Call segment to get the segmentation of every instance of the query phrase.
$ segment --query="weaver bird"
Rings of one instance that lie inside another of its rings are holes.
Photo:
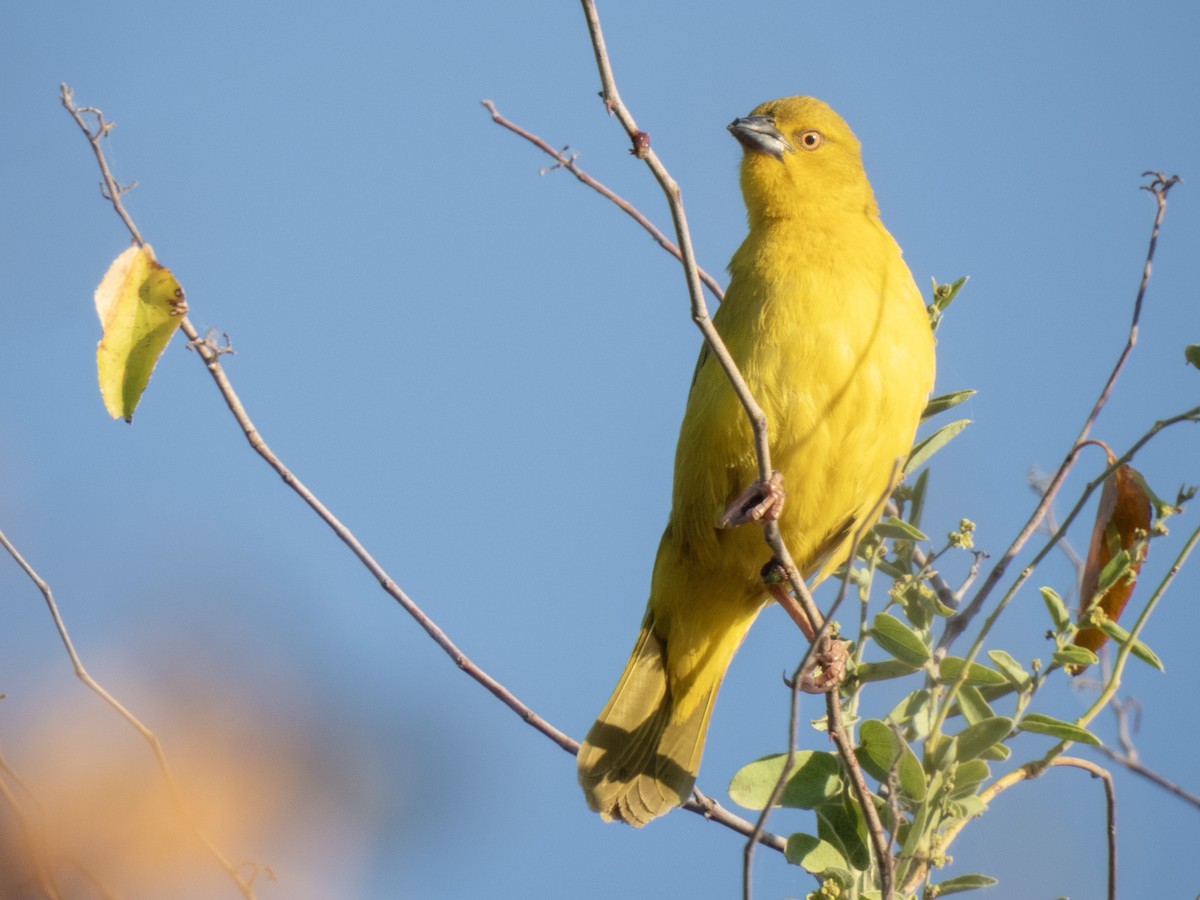
[[[822,101],[794,96],[763,104],[727,127],[744,148],[740,177],[750,231],[729,264],[729,288],[713,322],[767,418],[772,466],[782,474],[789,498],[777,518],[782,537],[802,573],[816,584],[847,559],[855,532],[873,523],[910,447],[934,378],[934,341],[924,304],[897,244],[881,223],[876,202],[862,165],[859,142],[844,121]],[[772,556],[759,528],[721,526],[731,503],[757,478],[757,463],[748,420],[719,363],[706,346],[699,355],[676,450],[672,510],[655,560],[648,605],[632,655],[611,697],[578,751],[578,777],[589,806],[605,819],[643,825],[686,801],[693,789],[716,696],[730,662],[756,616],[770,599],[759,573]]]

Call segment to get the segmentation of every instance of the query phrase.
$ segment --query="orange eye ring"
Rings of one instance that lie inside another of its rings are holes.
[[[824,141],[824,136],[820,131],[814,130],[807,130],[798,134],[798,142],[801,148],[808,151],[814,151],[820,147]]]

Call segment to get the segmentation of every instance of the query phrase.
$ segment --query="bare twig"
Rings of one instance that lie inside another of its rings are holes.
[[[74,646],[49,586],[23,557],[1,530],[0,543],[42,594],[75,673],[76,677],[113,709],[140,734],[150,747],[176,810],[186,822],[202,845],[226,872],[247,900],[254,900],[253,882],[255,877],[243,878],[238,874],[237,867],[229,861],[202,828],[191,806],[184,800],[157,735],[89,674]]]
[[[577,753],[578,743],[545,721],[497,681],[471,661],[395,582],[351,532],[280,459],[269,447],[250,418],[219,361],[220,354],[227,351],[208,338],[202,338],[186,315],[179,326],[189,340],[189,347],[197,351],[230,411],[236,419],[251,447],[316,514],[321,518],[379,582],[384,590],[399,604],[454,661],[457,666],[482,685],[529,724],[569,752]],[[82,125],[80,111],[72,105],[70,89],[63,85],[63,103],[88,134],[108,186],[106,196],[136,241],[142,242],[141,235],[124,208],[99,143],[111,125],[94,133]]]
[[[743,900],[751,900],[753,860],[756,843],[760,842],[769,816],[782,795],[792,770],[798,746],[799,699],[803,689],[804,675],[819,650],[829,646],[829,640],[836,640],[830,633],[834,615],[848,594],[851,572],[847,567],[837,595],[829,608],[819,631],[811,637],[808,647],[794,671],[790,681],[788,744],[783,768],[759,816],[743,854]],[[840,684],[834,683],[827,692],[827,703],[838,704],[839,714],[835,717],[827,714],[827,726],[832,739],[849,747],[851,742],[840,714]],[[862,774],[856,757],[851,753],[849,762],[843,758],[843,763],[851,772],[852,780],[862,781]],[[852,561],[866,529],[861,527],[855,532],[849,556]],[[889,852],[885,862],[881,862],[881,868],[892,866]]]
[[[1117,864],[1115,792],[1111,774],[1096,764],[1085,759],[1063,756],[1049,761],[1039,760],[1028,763],[1002,776],[978,795],[985,805],[991,803],[999,794],[1021,782],[1038,778],[1051,767],[1071,767],[1080,769],[1103,781],[1106,805],[1107,883],[1107,900],[1116,900],[1116,868]],[[904,893],[912,891],[928,873],[928,861],[915,868],[901,889]],[[941,841],[943,847],[949,846],[970,819],[960,819],[948,827]]]
[[[1168,192],[1180,179],[1176,176],[1167,177],[1160,173],[1146,172],[1154,177],[1150,184],[1142,187],[1153,194],[1156,202],[1156,214],[1154,218],[1141,280],[1135,300],[1130,328],[1123,348],[1107,380],[1071,448],[1049,482],[1036,508],[1013,542],[993,567],[969,604],[949,619],[939,642],[939,649],[947,648],[964,631],[979,612],[987,598],[1006,572],[1008,566],[1038,527],[1075,462],[1081,447],[1101,411],[1106,404],[1116,382],[1137,340],[1141,311],[1152,268],[1152,262],[1161,225],[1165,212]]]
[[[883,900],[892,900],[894,893],[894,864],[888,844],[888,840],[872,798],[872,794],[867,786],[842,720],[840,698],[836,692],[830,692],[827,696],[827,712],[831,737],[842,761],[850,776],[851,787],[866,822],[868,834],[880,873],[880,886]]]
[[[577,154],[567,155],[566,148],[558,150],[541,138],[509,120],[500,114],[491,100],[482,100],[481,104],[488,110],[494,122],[528,141],[555,160],[557,168],[565,169],[586,185],[613,203],[642,227],[667,252],[682,262],[683,257],[678,247],[642,213],[631,203],[585,172],[576,162]],[[704,270],[697,268],[698,275],[718,303],[724,299],[724,292],[717,280]]]
[[[1100,745],[1093,748],[1107,757],[1113,762],[1146,779],[1182,800],[1200,809],[1200,796],[1194,794],[1146,766],[1132,753],[1120,753],[1106,746]]]
[[[455,663],[466,674],[490,692],[528,724],[571,754],[578,753],[578,742],[548,723],[498,681],[467,657],[440,627],[402,590],[355,536],[271,450],[255,426],[220,363],[219,357],[230,350],[216,343],[212,332],[202,338],[188,318],[184,317],[180,327],[188,338],[190,348],[197,351],[225,402],[253,449],[282,479],[330,528],[379,582],[384,591],[396,601]],[[142,242],[141,236],[122,203],[98,141],[113,127],[108,123],[103,131],[95,136],[78,117],[83,111],[74,107],[70,89],[63,85],[63,103],[87,134],[108,185],[104,194],[129,230],[135,241]],[[754,833],[753,824],[733,814],[697,790],[684,808],[744,835]],[[765,833],[760,836],[760,843],[779,851],[783,851],[784,841],[776,835]]]
[[[633,143],[636,157],[645,162],[666,196],[672,216],[685,273],[691,306],[692,318],[727,377],[747,416],[752,431],[760,481],[766,484],[773,474],[766,417],[713,324],[706,307],[680,189],[660,160],[619,95],[606,48],[594,0],[581,0],[601,81],[601,96],[608,112],[616,117]],[[777,521],[764,522],[764,536],[775,558],[785,570],[800,603],[814,627],[820,627],[823,621],[799,570],[782,540]]]

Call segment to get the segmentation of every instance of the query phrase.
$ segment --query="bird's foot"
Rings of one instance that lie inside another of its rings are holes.
[[[824,645],[814,656],[802,674],[800,688],[803,692],[813,694],[825,693],[836,689],[844,678],[846,661],[848,657],[847,642],[839,638],[827,638]]]
[[[719,528],[728,528],[752,522],[769,522],[777,520],[783,509],[786,493],[783,487],[784,478],[781,472],[774,471],[767,481],[757,480],[750,485],[729,504],[718,523]]]

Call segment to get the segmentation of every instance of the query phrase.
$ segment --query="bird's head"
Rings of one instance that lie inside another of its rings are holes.
[[[812,216],[825,209],[877,211],[873,194],[862,165],[859,141],[842,118],[822,101],[809,97],[797,96],[767,102],[756,107],[747,117],[735,119],[727,128],[745,149],[741,169],[741,184],[751,224],[771,219]]]

